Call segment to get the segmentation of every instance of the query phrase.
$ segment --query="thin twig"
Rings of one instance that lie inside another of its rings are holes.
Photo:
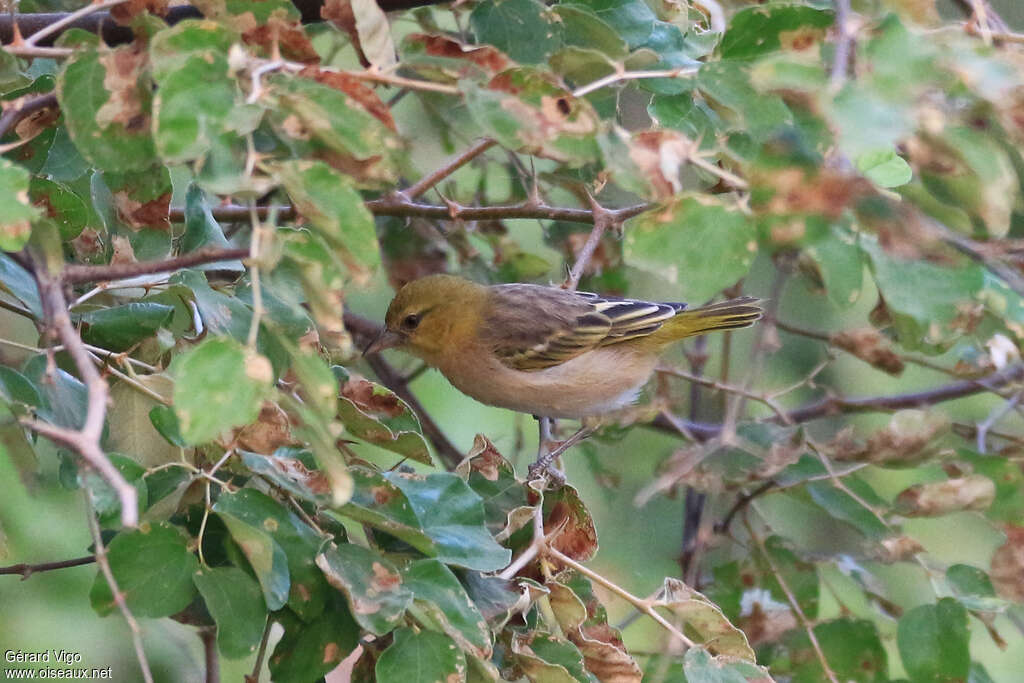
[[[787,423],[798,424],[837,415],[877,412],[886,412],[911,408],[920,408],[995,390],[1024,379],[1024,364],[1016,364],[986,376],[983,384],[978,380],[957,381],[927,390],[890,395],[858,397],[827,396],[786,413]],[[723,424],[686,421],[685,428],[698,439],[707,439],[715,437],[722,431]],[[653,426],[664,431],[676,433],[678,429],[660,416],[654,420]],[[781,419],[776,416],[771,422],[779,423]]]
[[[0,567],[0,575],[12,575],[17,574],[21,576],[22,580],[28,579],[32,574],[74,567],[95,563],[95,556],[91,555],[82,557],[68,560],[35,564],[29,564],[23,563],[2,567]]]
[[[52,23],[31,35],[25,40],[24,46],[35,47],[41,39],[59,32],[65,27],[74,22],[95,12],[109,9],[126,1],[127,0],[103,0],[99,2],[94,2],[66,15],[62,18]]]
[[[650,601],[638,597],[630,593],[616,584],[579,563],[558,550],[549,546],[545,552],[559,562],[575,570],[630,603],[639,610],[654,620],[687,647],[691,648],[697,645],[655,610]]]
[[[760,536],[755,533],[745,514],[744,523],[750,536],[755,542],[769,569],[782,589],[794,613],[807,633],[808,637],[826,676],[833,683],[838,683],[838,680],[825,657],[812,625],[800,606],[794,594],[783,577],[774,564]]]
[[[853,41],[853,33],[850,29],[851,15],[850,0],[834,0],[836,12],[835,19],[835,25],[838,33],[835,48],[833,61],[830,73],[830,89],[834,94],[841,89],[846,80]]]
[[[576,256],[576,260],[569,274],[568,281],[562,286],[571,291],[575,291],[595,252],[602,238],[607,231],[615,226],[611,219],[611,213],[599,204],[595,198],[588,191],[588,198],[590,202],[593,220],[593,227],[586,241]]]
[[[101,447],[101,441],[109,393],[107,384],[100,375],[82,341],[71,322],[61,280],[44,271],[45,266],[37,266],[35,275],[46,319],[61,341],[76,366],[87,391],[87,405],[84,423],[80,430],[73,430],[30,419],[23,420],[22,424],[40,434],[71,448],[113,488],[121,504],[121,520],[124,527],[135,527],[138,522],[137,491],[110,462]]]
[[[217,627],[207,627],[199,629],[199,636],[203,644],[205,668],[206,668],[205,683],[220,683],[220,678],[219,659],[216,641],[217,631]]]
[[[113,599],[128,625],[132,635],[132,640],[136,655],[145,683],[153,683],[153,679],[145,652],[142,643],[140,627],[130,610],[114,576],[108,561],[107,554],[91,500],[92,492],[86,484],[83,491],[86,502],[88,522],[95,549],[95,560],[109,587]]]
[[[257,653],[256,659],[251,674],[245,676],[245,683],[258,683],[269,639],[271,628],[274,623],[269,614],[268,615],[266,623]]]
[[[688,77],[696,74],[700,67],[681,67],[675,69],[626,72],[627,71],[617,72],[601,78],[578,88],[572,92],[573,97],[582,97],[590,93],[613,84],[635,80],[662,78],[673,78]]]
[[[976,431],[976,442],[977,450],[983,454],[987,452],[987,436],[992,427],[1007,414],[1015,408],[1024,395],[1024,391],[1019,391],[1011,397],[999,405],[981,422],[977,424]]]
[[[244,259],[250,255],[249,248],[230,248],[226,249],[206,248],[191,253],[164,260],[102,265],[69,265],[65,267],[62,276],[63,281],[69,284],[77,284],[124,279],[144,275],[171,272],[199,265],[217,262]]]
[[[406,198],[410,200],[417,198],[462,167],[496,144],[496,140],[489,138],[482,138],[465,150],[445,163],[434,171],[426,175],[401,193]]]
[[[16,104],[5,109],[0,119],[0,137],[4,136],[17,125],[20,121],[34,113],[46,108],[59,106],[55,92],[33,97],[25,97],[18,100]]]

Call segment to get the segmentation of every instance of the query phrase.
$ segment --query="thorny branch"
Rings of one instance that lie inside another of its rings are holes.
[[[95,559],[110,590],[114,602],[122,614],[131,631],[133,644],[145,683],[154,683],[141,638],[141,630],[137,621],[130,610],[114,576],[107,558],[107,551],[103,541],[100,529],[91,500],[92,492],[86,485],[83,492],[86,503],[88,523],[96,553]]]
[[[39,573],[91,564],[95,562],[95,556],[91,555],[78,558],[60,561],[34,564],[21,563],[3,567],[0,567],[0,575],[20,575],[22,580],[26,580],[35,573]]]
[[[115,490],[121,505],[121,522],[126,527],[135,527],[138,522],[137,492],[113,465],[102,450],[101,441],[107,406],[108,388],[92,361],[71,321],[61,279],[47,272],[45,264],[35,266],[35,274],[47,324],[60,340],[75,364],[86,387],[88,399],[84,423],[80,429],[70,429],[31,419],[22,420],[23,425],[39,434],[72,449]]]

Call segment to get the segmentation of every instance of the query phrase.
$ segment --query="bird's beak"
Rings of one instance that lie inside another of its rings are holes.
[[[393,348],[403,344],[405,340],[401,334],[383,328],[380,332],[363,351],[364,356],[378,353],[386,349]]]

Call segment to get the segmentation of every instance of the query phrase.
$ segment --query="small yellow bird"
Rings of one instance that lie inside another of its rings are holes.
[[[387,310],[385,330],[365,349],[367,354],[399,346],[437,369],[460,391],[484,403],[547,418],[583,419],[604,415],[631,404],[655,369],[660,352],[675,341],[712,331],[750,327],[763,314],[757,299],[748,296],[689,310],[683,303],[660,303],[606,296],[532,284],[510,284],[487,286],[451,275],[433,275],[408,283],[397,294]]]

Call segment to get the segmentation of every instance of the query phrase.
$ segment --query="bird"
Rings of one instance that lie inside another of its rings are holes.
[[[455,388],[482,403],[534,415],[540,420],[543,446],[546,420],[565,418],[585,421],[580,433],[593,430],[591,425],[635,402],[642,388],[653,373],[664,350],[679,340],[717,330],[739,329],[752,325],[763,316],[759,298],[742,297],[695,308],[676,302],[654,302],[525,283],[485,285],[451,274],[434,274],[406,283],[390,302],[382,329],[364,350],[364,355],[394,348],[409,352],[440,371]]]

